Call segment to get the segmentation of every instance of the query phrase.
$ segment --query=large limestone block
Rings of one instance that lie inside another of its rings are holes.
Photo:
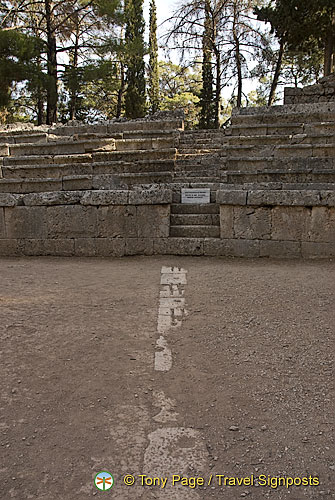
[[[125,238],[98,238],[95,240],[96,248],[96,256],[107,257],[111,256],[116,257],[121,257],[125,255]]]
[[[70,205],[68,206],[63,206],[47,207],[47,213],[48,235],[49,238],[65,238],[88,237],[93,237],[97,236],[97,207],[86,207],[78,205]]]
[[[311,209],[304,207],[289,207],[281,206],[273,208],[272,213],[272,231],[271,240],[296,241],[308,240],[308,229],[310,226]]]
[[[234,207],[231,205],[221,205],[220,208],[220,234],[221,238],[233,238],[234,236],[233,223],[234,225]]]
[[[46,207],[31,207],[18,206],[11,208],[5,208],[5,217],[6,233],[8,238],[45,238],[47,235],[47,216]]]
[[[204,239],[204,255],[213,256],[238,257],[253,258],[259,257],[259,240],[235,239]]]
[[[203,245],[203,239],[199,238],[158,238],[154,240],[154,254],[163,255],[203,255],[204,250]]]
[[[302,242],[301,246],[302,258],[316,258],[318,259],[323,258],[328,258],[335,257],[335,243]]]
[[[152,238],[127,238],[126,240],[125,255],[153,255],[154,251],[153,240]]]
[[[335,244],[335,208],[319,207],[313,207],[311,213],[309,231],[309,240],[315,242],[324,242],[331,243]]]
[[[21,240],[22,248],[22,254],[29,256],[74,256],[74,240],[70,238],[66,239],[27,239]]]
[[[22,255],[22,251],[20,243],[18,239],[0,239],[0,257],[2,257],[6,256],[10,257]]]
[[[5,225],[4,212],[4,208],[0,208],[0,238],[5,238],[6,236]]]
[[[34,193],[23,195],[23,202],[25,206],[34,206],[39,205],[41,206],[66,205],[79,203],[82,195],[81,191],[57,191],[53,192]]]
[[[84,193],[80,203],[83,205],[99,205],[97,206],[104,205],[123,205],[127,204],[128,200],[128,190],[109,190],[107,191],[89,191]]]
[[[285,258],[296,258],[301,257],[301,243],[293,241],[278,241],[264,240],[259,242],[260,248],[260,257]]]
[[[0,193],[0,207],[12,207],[18,204],[21,197],[20,195],[11,194],[7,193]]]
[[[129,204],[133,204],[137,205],[144,204],[144,205],[151,204],[168,204],[172,203],[172,191],[169,189],[164,189],[155,188],[151,189],[136,189],[129,191]]]
[[[137,237],[138,233],[137,226],[137,214],[136,207],[123,205],[124,206],[112,206],[102,207],[98,209],[98,227],[99,237],[108,238],[116,238]]]
[[[269,208],[247,207],[234,206],[234,234],[237,239],[270,239],[271,233],[271,211]]]
[[[170,205],[143,205],[137,207],[137,216],[138,232],[137,236],[141,238],[154,237],[160,237],[164,238],[169,236],[170,223]]]

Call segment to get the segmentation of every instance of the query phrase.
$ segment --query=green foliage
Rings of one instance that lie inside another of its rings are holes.
[[[128,118],[137,118],[145,116],[146,108],[146,98],[145,69],[144,56],[145,52],[144,39],[144,33],[145,25],[143,15],[143,0],[125,0],[125,18],[126,22],[125,43],[126,58],[125,58],[127,70],[126,75],[126,81],[127,85],[125,97],[125,113]]]
[[[332,40],[332,50],[334,53],[335,21],[334,23],[335,7],[334,0],[276,0],[274,5],[272,1],[265,7],[259,8],[255,8],[255,12],[259,20],[271,23],[272,30],[279,39],[284,39],[288,46],[289,50],[296,52],[312,53],[316,46],[320,49],[325,49],[330,36]]]
[[[42,75],[38,63],[41,51],[41,43],[39,39],[22,33],[16,30],[0,30],[0,107],[5,107],[10,103],[11,95],[11,88],[15,82],[22,82],[29,79],[30,88],[35,88],[42,80]]]
[[[158,55],[157,32],[157,22],[156,7],[155,0],[151,0],[150,7],[149,35],[149,53],[150,57],[149,62],[149,87],[148,92],[149,96],[150,108],[151,112],[154,113],[159,110],[159,86],[158,63]]]
[[[199,124],[201,81],[201,68],[197,65],[192,68],[184,67],[168,62],[159,62],[159,71],[161,110],[169,110],[184,109],[185,115],[185,124],[186,128],[193,128]]]

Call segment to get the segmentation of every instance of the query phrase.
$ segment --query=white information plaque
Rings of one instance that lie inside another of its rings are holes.
[[[182,188],[181,193],[181,202],[184,204],[203,204],[210,203],[210,188],[201,188],[197,189],[187,188]]]

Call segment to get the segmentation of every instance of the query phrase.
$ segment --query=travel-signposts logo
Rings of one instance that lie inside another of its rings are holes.
[[[105,491],[111,489],[114,483],[114,479],[112,475],[108,472],[104,471],[98,473],[95,477],[94,483],[96,487],[100,490]]]

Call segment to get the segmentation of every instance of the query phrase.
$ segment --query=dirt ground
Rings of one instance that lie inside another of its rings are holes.
[[[114,259],[40,258],[6,259],[0,260],[0,378],[1,382],[0,425],[0,499],[83,500],[100,497],[121,500],[140,500],[265,499],[335,499],[333,358],[335,321],[335,264],[328,261],[285,261],[174,257],[167,256]],[[179,267],[188,271],[184,294],[187,312],[180,327],[172,329],[167,337],[173,363],[169,371],[154,371],[154,358],[157,347],[157,319],[163,266]],[[99,491],[94,484],[95,475],[101,471],[109,471],[114,477],[114,485],[109,491]],[[277,477],[295,479],[297,486],[275,485]],[[126,474],[133,476],[135,484],[129,487],[124,483]],[[190,478],[199,479],[199,486],[193,489]],[[148,485],[155,477],[161,480],[154,485]],[[241,486],[232,484],[238,480],[245,480]]]

